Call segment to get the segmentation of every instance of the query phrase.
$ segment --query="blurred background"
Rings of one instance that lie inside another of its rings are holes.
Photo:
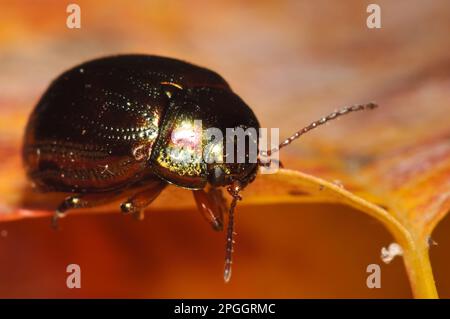
[[[344,152],[366,155],[414,141],[413,136],[397,133],[406,128],[427,137],[434,130],[448,128],[450,57],[450,2],[445,0],[422,1],[418,0],[376,1],[381,7],[382,29],[367,29],[366,22],[368,1],[131,1],[75,1],[81,8],[81,29],[68,29],[66,8],[70,1],[10,1],[0,0],[0,154],[4,173],[20,170],[19,154],[23,129],[28,115],[51,80],[65,70],[88,59],[119,53],[144,53],[175,57],[208,67],[222,75],[256,113],[263,127],[278,127],[284,136],[342,105],[376,100],[396,107],[381,109],[368,117],[360,115],[330,125],[298,142],[286,151],[286,166],[321,175],[314,165],[315,159],[323,160],[322,145]],[[222,278],[224,234],[213,232],[195,210],[192,201],[186,209],[164,209],[168,195],[149,210],[143,222],[137,222],[118,213],[76,215],[62,221],[62,231],[56,232],[49,228],[49,219],[35,218],[0,223],[0,298],[34,297],[197,298],[410,298],[411,292],[401,258],[388,265],[380,265],[380,249],[393,241],[392,236],[375,220],[350,208],[329,204],[284,204],[243,207],[239,209],[236,226],[238,233],[232,281],[225,285]],[[432,238],[440,245],[430,253],[440,297],[450,297],[450,259],[447,252],[450,245],[450,221],[447,217],[438,227]],[[67,289],[65,267],[71,263],[80,264],[82,273],[82,289]],[[377,262],[382,268],[382,289],[367,289],[366,266]],[[10,209],[6,203],[14,195],[0,189],[0,212]],[[12,173],[9,183],[15,183],[16,179]]]

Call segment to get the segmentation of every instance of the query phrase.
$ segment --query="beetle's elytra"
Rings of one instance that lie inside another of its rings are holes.
[[[243,163],[218,162],[192,161],[192,149],[202,149],[206,139],[191,126],[194,121],[201,120],[202,129],[217,128],[225,132],[226,128],[259,128],[258,120],[247,104],[233,92],[225,80],[213,71],[171,58],[141,55],[121,55],[92,60],[68,70],[53,81],[36,106],[29,119],[24,137],[23,158],[28,177],[39,190],[71,193],[55,211],[54,222],[69,209],[96,206],[116,198],[124,198],[121,209],[124,213],[133,213],[138,216],[160,193],[168,183],[192,190],[199,210],[215,230],[222,230],[224,214],[229,212],[226,250],[225,281],[229,280],[231,273],[231,257],[233,237],[233,211],[239,198],[239,191],[255,178],[259,164],[247,161]],[[376,106],[369,104],[349,107],[311,124],[280,144],[279,149],[317,126],[346,113]],[[225,186],[233,199],[229,210],[220,188]],[[221,148],[215,156],[223,159],[226,155]],[[177,137],[173,132],[185,132]]]

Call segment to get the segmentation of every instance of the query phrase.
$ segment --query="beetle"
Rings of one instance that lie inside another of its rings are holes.
[[[120,209],[124,213],[131,213],[141,219],[144,210],[161,192],[169,183],[192,191],[198,209],[214,230],[223,231],[224,215],[228,214],[224,276],[225,282],[230,280],[234,230],[234,211],[242,190],[255,179],[262,161],[249,161],[249,149],[245,150],[244,162],[228,161],[207,161],[202,157],[197,160],[191,160],[205,147],[205,136],[192,125],[194,121],[200,120],[203,128],[218,128],[223,131],[229,128],[260,128],[260,124],[250,107],[234,92],[226,81],[216,72],[177,59],[148,55],[117,55],[91,60],[66,71],[54,80],[40,99],[30,116],[25,131],[23,147],[23,161],[28,178],[38,190],[45,192],[57,192],[70,193],[56,209],[52,219],[53,227],[71,209],[97,206],[118,199],[123,199]],[[312,129],[349,112],[375,108],[376,104],[369,103],[346,107],[306,126],[285,140],[275,149],[267,151],[265,155],[270,155]],[[232,196],[229,208],[222,192],[223,187]],[[220,147],[214,156],[224,159],[229,155]],[[258,145],[257,135],[250,139]]]

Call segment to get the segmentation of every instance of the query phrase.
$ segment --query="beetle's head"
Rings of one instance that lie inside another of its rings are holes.
[[[226,186],[230,186],[237,181],[243,188],[255,178],[258,167],[258,143],[257,132],[253,127],[247,128],[237,127],[228,129],[222,141],[213,139],[209,136],[206,137],[207,141],[204,151],[204,159],[207,163],[206,170],[207,180],[210,185],[215,187]]]

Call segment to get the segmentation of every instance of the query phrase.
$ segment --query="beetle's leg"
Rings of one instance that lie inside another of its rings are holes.
[[[211,188],[211,190],[207,192],[203,190],[198,190],[192,191],[198,208],[200,212],[203,216],[213,228],[214,230],[219,231],[223,230],[223,219],[224,213],[227,209],[225,200],[220,189],[215,188]]]
[[[165,187],[167,183],[160,180],[152,180],[148,182],[145,188],[136,193],[125,202],[121,204],[120,208],[124,214],[132,213],[136,219],[141,220],[144,218],[144,209],[153,202]]]
[[[222,190],[218,188],[211,188],[208,192],[208,194],[217,205],[218,207],[220,220],[223,224],[224,214],[228,212],[228,205],[223,194]]]
[[[58,207],[55,211],[52,220],[52,227],[56,229],[58,226],[58,220],[66,215],[66,212],[71,209],[85,208],[90,207],[96,206],[107,203],[115,199],[121,195],[123,191],[113,191],[115,192],[94,193],[86,194],[82,194],[66,197],[62,203]]]

